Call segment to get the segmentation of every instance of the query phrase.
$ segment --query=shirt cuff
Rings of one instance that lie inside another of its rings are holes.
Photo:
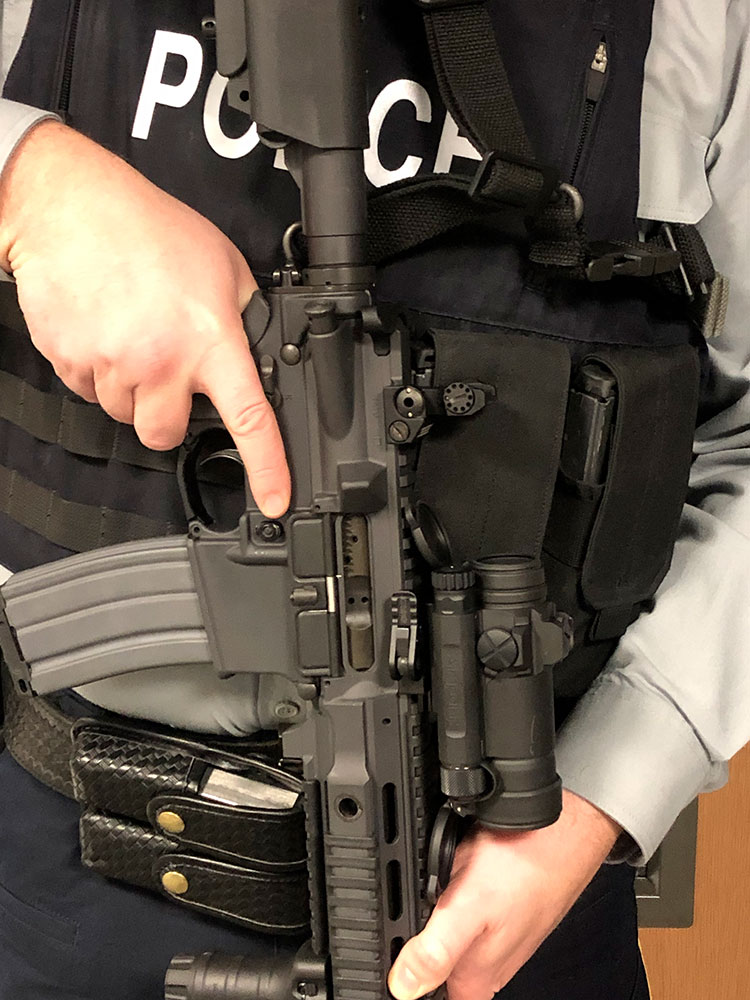
[[[609,860],[627,862],[637,867],[643,865],[654,853],[681,811],[702,791],[717,787],[717,771],[692,728],[676,707],[656,689],[645,689],[632,681],[623,670],[611,669],[597,680],[559,731],[556,754],[557,768],[564,787],[587,800],[615,820],[632,840],[622,836]]]
[[[640,196],[638,214],[641,219],[681,223],[695,224],[705,217],[712,204],[712,198],[706,175],[706,159],[710,144],[709,138],[695,133],[684,123],[665,116],[643,111],[641,123]]]
[[[61,120],[58,116],[50,112],[38,109],[5,99],[0,99],[0,174],[21,140],[33,126],[46,119]]]

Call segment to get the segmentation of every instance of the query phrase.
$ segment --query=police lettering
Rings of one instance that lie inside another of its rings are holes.
[[[421,170],[450,171],[455,158],[480,160],[480,155],[467,138],[460,135],[454,119],[446,112],[440,140],[434,162],[426,167],[423,157],[406,152],[399,166],[388,168],[382,161],[379,150],[381,134],[385,120],[399,101],[413,105],[415,122],[430,123],[433,117],[433,106],[429,93],[420,83],[409,79],[398,79],[386,85],[374,99],[369,116],[371,144],[365,152],[365,169],[368,180],[376,187],[414,176]],[[168,31],[156,30],[132,126],[132,138],[148,140],[156,107],[185,108],[195,96],[200,84],[204,55],[200,42],[192,36]],[[203,110],[203,127],[207,143],[217,155],[227,159],[238,159],[251,153],[259,143],[256,124],[252,123],[242,136],[234,138],[226,135],[220,124],[220,112],[228,80],[215,72],[205,95]],[[167,84],[162,80],[169,56],[181,57],[186,65],[181,82]],[[273,163],[277,169],[286,169],[280,150]]]

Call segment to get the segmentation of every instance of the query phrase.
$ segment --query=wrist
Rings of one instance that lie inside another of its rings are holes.
[[[570,824],[573,830],[577,830],[589,839],[591,846],[603,854],[602,861],[609,855],[623,832],[622,827],[611,817],[588,800],[569,790],[563,789],[563,812],[561,816],[562,821]]]
[[[473,835],[485,842],[503,843],[522,853],[527,853],[539,858],[546,858],[549,864],[561,864],[579,872],[585,883],[598,869],[611,853],[622,832],[620,825],[608,815],[587,800],[567,789],[563,789],[563,808],[560,816],[555,823],[541,829],[526,831],[500,830],[478,824]]]
[[[19,240],[44,210],[44,202],[54,197],[60,182],[61,156],[76,134],[57,120],[48,118],[35,123],[18,142],[0,175],[0,266],[7,272],[12,272],[18,253]]]

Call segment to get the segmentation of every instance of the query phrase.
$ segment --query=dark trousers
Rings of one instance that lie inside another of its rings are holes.
[[[189,913],[155,895],[106,880],[82,868],[78,855],[77,836],[78,806],[43,786],[21,769],[5,752],[0,757],[0,1000],[161,1000],[164,973],[173,954],[217,950],[245,954],[274,954],[280,950],[297,951],[293,942],[250,934]],[[639,953],[631,870],[624,866],[604,866],[569,915],[499,997],[503,1000],[649,1000]]]

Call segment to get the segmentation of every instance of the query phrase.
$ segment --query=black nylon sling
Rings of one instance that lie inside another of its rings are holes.
[[[423,13],[431,59],[442,98],[455,121],[483,157],[474,178],[437,174],[407,179],[370,197],[368,233],[371,260],[380,261],[397,255],[461,225],[487,218],[488,212],[514,206],[530,219],[539,216],[551,202],[559,183],[555,173],[536,161],[510,86],[484,0],[416,0]],[[552,203],[564,206],[547,217],[546,228],[553,228],[564,244],[580,245],[582,238],[577,231],[577,222],[564,197]],[[566,246],[565,259],[554,262],[564,268],[572,250]]]
[[[368,250],[372,263],[384,262],[463,225],[485,221],[495,212],[520,209],[530,236],[529,261],[550,276],[576,280],[602,280],[588,265],[600,255],[608,256],[621,250],[625,261],[609,273],[608,279],[619,274],[650,279],[656,271],[678,272],[679,262],[665,260],[661,242],[640,245],[633,264],[628,245],[589,246],[582,223],[583,203],[579,193],[567,184],[561,184],[556,172],[537,161],[513,95],[484,0],[415,0],[423,15],[430,56],[442,99],[458,126],[483,157],[473,177],[443,174],[422,175],[392,184],[370,196],[368,214]]]

